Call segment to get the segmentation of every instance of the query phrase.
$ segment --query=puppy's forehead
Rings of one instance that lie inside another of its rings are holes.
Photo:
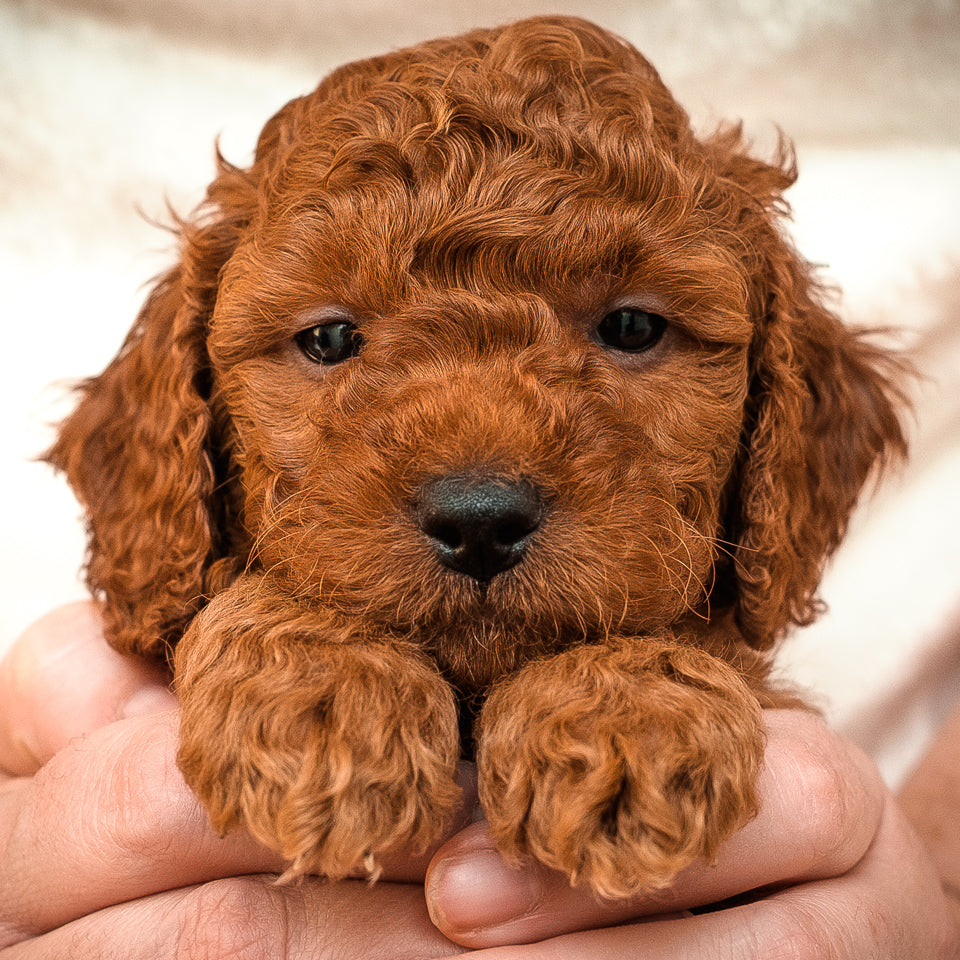
[[[266,126],[258,151],[258,165],[267,169],[281,162],[287,169],[287,177],[272,178],[278,194],[293,183],[299,190],[312,177],[328,188],[388,170],[441,181],[452,191],[476,174],[479,160],[485,166],[505,157],[523,157],[554,169],[601,177],[619,177],[618,166],[649,162],[648,152],[669,153],[681,161],[696,144],[686,115],[644,57],[626,43],[587,22],[569,18],[537,18],[501,28],[438,41],[345,66],[331,74],[314,93],[291,103]],[[393,146],[392,157],[382,147]]]
[[[364,315],[387,313],[415,299],[415,287],[543,294],[549,303],[589,310],[622,293],[644,292],[686,298],[708,308],[719,297],[722,315],[743,312],[743,278],[730,244],[728,189],[710,176],[686,116],[644,58],[624,42],[584,22],[546,18],[430,44],[341,68],[311,95],[288,105],[265,129],[257,156],[261,205],[244,244],[244,299],[258,302],[264,315],[290,314],[318,303],[342,302]]]
[[[525,125],[550,112],[570,125],[611,105],[620,111],[632,100],[632,113],[656,114],[659,125],[672,128],[675,134],[688,130],[688,120],[650,63],[630,44],[590,23],[576,18],[543,17],[533,18],[491,30],[480,30],[457,37],[435,40],[379,57],[348,64],[333,72],[307,100],[315,119],[325,113],[349,136],[366,127],[367,133],[391,130],[391,114],[404,129],[420,118],[440,127],[459,109],[492,109],[504,123]]]

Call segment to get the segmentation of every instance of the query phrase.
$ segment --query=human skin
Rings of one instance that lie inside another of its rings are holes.
[[[108,649],[92,606],[81,604],[59,610],[29,629],[0,664],[0,909],[0,958],[73,958],[258,957],[423,958],[464,954],[485,960],[618,957],[766,960],[773,956],[953,960],[960,954],[958,912],[915,834],[868,759],[812,716],[798,711],[768,712],[761,814],[723,848],[716,863],[689,868],[663,892],[616,903],[603,903],[536,866],[509,869],[495,853],[483,822],[469,823],[474,795],[468,767],[464,769],[465,802],[440,849],[391,859],[381,883],[308,881],[276,886],[277,856],[242,835],[216,836],[176,769],[177,707],[162,674]],[[774,891],[727,908],[691,915],[685,909],[760,888]]]
[[[948,894],[956,903],[960,904],[960,771],[960,708],[958,708],[942,727],[927,752],[907,779],[899,793],[899,803],[932,856]]]

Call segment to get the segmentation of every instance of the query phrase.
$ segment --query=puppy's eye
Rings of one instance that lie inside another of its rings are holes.
[[[642,352],[650,349],[660,341],[669,323],[663,316],[635,307],[622,307],[609,313],[602,319],[597,328],[597,334],[601,343],[618,350],[629,352]]]
[[[295,335],[295,341],[300,349],[308,359],[321,364],[336,364],[357,355],[362,344],[362,336],[353,324],[345,321],[339,321],[308,328]]]

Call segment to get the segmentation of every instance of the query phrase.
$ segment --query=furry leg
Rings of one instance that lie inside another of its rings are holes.
[[[176,650],[175,677],[182,708],[180,768],[220,831],[241,827],[291,860],[287,877],[314,871],[336,878],[359,871],[376,876],[378,856],[411,842],[426,844],[438,833],[460,793],[455,781],[458,755],[457,719],[452,693],[433,665],[410,644],[369,638],[330,612],[309,610],[294,604],[271,586],[267,578],[247,576],[217,597],[196,619]]]

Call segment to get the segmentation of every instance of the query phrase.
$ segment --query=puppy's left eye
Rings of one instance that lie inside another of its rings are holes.
[[[638,353],[649,350],[659,342],[667,328],[668,322],[663,316],[637,307],[622,307],[609,313],[602,319],[597,328],[597,336],[602,343],[621,351]]]
[[[333,364],[342,362],[356,355],[362,344],[362,336],[352,323],[339,321],[320,325],[303,330],[295,336],[295,342],[306,357],[314,362],[322,364]]]

